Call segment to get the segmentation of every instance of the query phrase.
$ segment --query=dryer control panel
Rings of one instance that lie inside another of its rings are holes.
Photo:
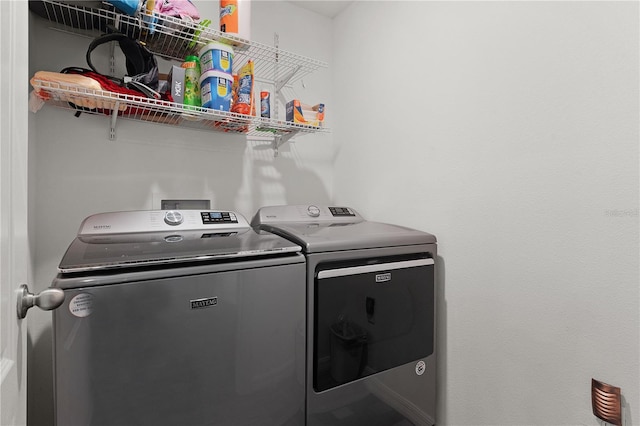
[[[259,224],[292,223],[306,223],[310,222],[317,223],[323,222],[340,223],[357,223],[365,220],[353,209],[349,207],[335,206],[311,205],[285,205],[283,206],[269,206],[260,208],[252,220],[252,225],[255,226]]]

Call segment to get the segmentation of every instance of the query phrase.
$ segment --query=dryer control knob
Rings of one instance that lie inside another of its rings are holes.
[[[309,216],[314,217],[318,217],[320,214],[320,210],[317,206],[313,205],[312,205],[308,207],[307,212]]]
[[[167,211],[164,218],[165,223],[172,226],[176,226],[182,223],[184,219],[182,214],[178,211]]]

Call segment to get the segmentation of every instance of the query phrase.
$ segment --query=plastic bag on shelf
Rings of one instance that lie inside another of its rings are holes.
[[[189,0],[156,0],[155,2],[154,11],[164,15],[178,17],[184,20],[197,21],[200,19],[200,15],[196,6]]]

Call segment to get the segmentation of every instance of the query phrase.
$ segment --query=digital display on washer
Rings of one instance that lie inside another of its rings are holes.
[[[343,207],[329,207],[330,213],[334,216],[355,216],[355,215],[349,208]]]
[[[231,223],[238,223],[236,215],[233,213],[228,212],[212,211],[206,212],[201,212],[201,216],[203,224]]]

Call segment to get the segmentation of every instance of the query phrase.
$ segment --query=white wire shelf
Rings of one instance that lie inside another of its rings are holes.
[[[32,79],[31,83],[39,98],[44,100],[47,104],[78,112],[106,116],[110,118],[110,139],[115,139],[116,119],[129,119],[202,130],[237,133],[255,137],[273,138],[276,149],[289,138],[300,133],[308,133],[329,132],[326,128],[252,116],[185,105],[164,101],[106,91],[91,90],[78,86],[43,80]]]
[[[139,12],[136,17],[120,13],[107,3],[102,3],[102,8],[85,6],[78,3],[68,4],[53,0],[29,1],[31,10],[49,21],[51,27],[64,31],[87,36],[92,38],[108,31],[108,27],[113,27],[124,33],[145,43],[149,50],[163,58],[183,61],[187,55],[197,54],[201,48],[211,41],[221,41],[234,46],[233,69],[235,73],[250,59],[254,61],[254,73],[256,77],[272,81],[278,86],[295,82],[318,69],[328,67],[327,63],[232,35],[218,31],[210,26],[218,27],[215,23],[207,27],[203,27],[196,23],[156,13],[150,14]]]
[[[91,38],[115,29],[144,43],[151,52],[160,57],[171,60],[183,61],[186,56],[198,53],[203,46],[213,41],[223,42],[234,46],[233,73],[237,72],[247,61],[253,60],[255,79],[271,82],[277,92],[321,68],[327,68],[327,63],[279,49],[277,34],[274,47],[251,41],[185,20],[155,13],[149,14],[140,12],[135,16],[124,15],[107,2],[74,2],[70,4],[54,0],[29,1],[30,10],[48,21],[49,26],[58,30]],[[252,138],[270,140],[277,156],[280,146],[296,134],[330,132],[327,128],[298,124],[289,122],[184,105],[163,101],[105,91],[97,91],[62,83],[32,79],[32,84],[37,93],[51,105],[84,113],[108,116],[110,121],[110,139],[116,139],[116,121],[121,118],[200,130],[241,133]]]

